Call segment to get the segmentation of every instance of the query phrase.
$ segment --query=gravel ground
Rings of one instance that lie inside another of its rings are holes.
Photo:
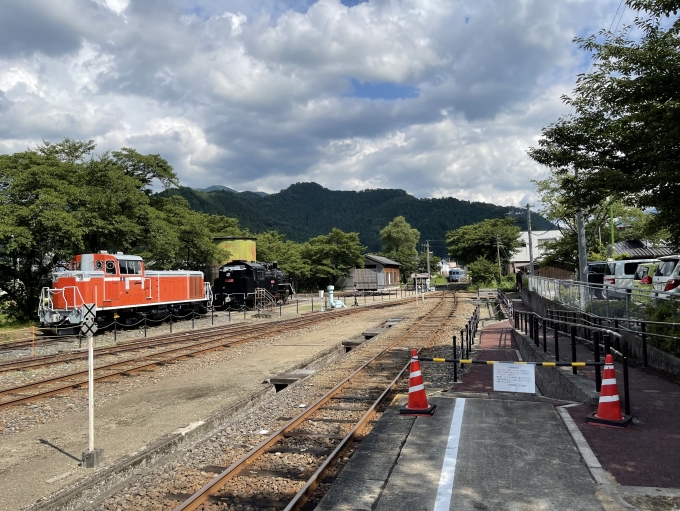
[[[96,408],[95,412],[96,438],[95,444],[105,450],[105,467],[121,457],[137,452],[164,435],[205,417],[243,396],[261,390],[262,380],[288,368],[305,359],[392,317],[408,317],[419,311],[413,302],[397,307],[379,310],[365,310],[358,314],[301,330],[208,354],[131,377],[100,384],[95,389]],[[79,389],[63,396],[2,410],[0,417],[0,509],[18,509],[45,495],[51,495],[77,482],[91,472],[78,467],[80,452],[87,446],[86,389]],[[238,454],[257,440],[263,427],[252,431],[230,447]]]
[[[167,463],[143,474],[128,486],[94,507],[99,510],[145,509],[154,510],[173,509],[179,501],[168,497],[168,493],[181,494],[192,494],[214,477],[215,472],[227,467],[308,405],[350,373],[374,353],[394,340],[408,326],[406,321],[397,327],[354,350],[349,354],[310,377],[282,391],[252,410],[239,414],[220,431],[210,438],[175,456]],[[204,504],[203,509],[232,509],[236,510],[275,509],[264,504],[254,507],[248,499],[257,498],[264,494],[271,498],[289,499],[305,482],[285,478],[240,476],[232,480],[223,492],[225,502]],[[322,461],[322,457],[313,454],[276,452],[265,455],[254,463],[248,470],[297,470],[301,476],[311,474]],[[450,337],[464,325],[474,309],[470,303],[462,303],[455,314],[451,316],[427,351],[427,356],[451,356]],[[423,369],[426,388],[446,387],[452,380],[450,364],[433,364]],[[339,440],[320,438],[292,438],[285,440],[286,446],[314,449],[332,449]],[[306,431],[344,433],[351,425],[319,422],[305,424]],[[335,474],[341,469],[354,451],[352,446],[335,469]],[[338,412],[323,409],[315,417],[326,418],[337,416]],[[319,500],[330,484],[322,484],[312,500]],[[400,392],[408,391],[408,377],[400,381]],[[402,353],[408,360],[408,347],[404,345]],[[371,420],[376,421],[382,412],[377,412]],[[424,308],[429,308],[435,303],[432,299]]]

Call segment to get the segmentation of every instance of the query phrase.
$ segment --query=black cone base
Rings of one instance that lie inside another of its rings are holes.
[[[437,404],[434,404],[424,409],[411,409],[407,407],[400,408],[399,415],[423,416],[432,416],[437,408]]]
[[[592,413],[586,416],[586,422],[594,425],[614,427],[623,428],[630,426],[632,419],[632,415],[623,415],[623,419],[619,420],[613,420],[605,419],[597,417],[596,413]]]

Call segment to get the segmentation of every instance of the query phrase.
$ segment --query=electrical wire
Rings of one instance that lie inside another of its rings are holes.
[[[612,35],[615,36],[618,31],[622,19],[627,7],[628,6],[624,4],[624,0],[620,0],[620,1],[614,16],[610,24],[608,31],[610,34],[613,25],[617,17],[620,10],[622,11],[615,29]],[[547,167],[543,167],[540,172],[537,181],[541,181],[544,177],[545,172],[547,171]],[[590,74],[594,66],[594,62],[591,62],[591,65],[589,69],[587,74]],[[568,117],[571,115],[574,108],[573,103],[567,116]],[[623,9],[620,8],[623,6]]]

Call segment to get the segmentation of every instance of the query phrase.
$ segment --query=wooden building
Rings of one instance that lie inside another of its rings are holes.
[[[350,270],[350,276],[345,287],[350,288],[354,285],[360,290],[378,290],[398,287],[400,284],[400,263],[381,256],[365,254],[364,268],[354,268]]]

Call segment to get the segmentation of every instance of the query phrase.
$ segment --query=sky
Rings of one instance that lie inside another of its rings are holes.
[[[6,0],[0,6],[0,155],[35,147],[43,140],[55,142],[65,138],[96,141],[98,153],[130,146],[143,153],[161,154],[174,167],[182,185],[199,188],[220,184],[239,190],[276,192],[296,182],[315,182],[334,190],[400,188],[417,197],[453,197],[511,206],[537,201],[532,179],[545,178],[548,171],[531,160],[525,152],[540,139],[541,129],[570,111],[559,98],[572,91],[577,75],[590,69],[590,57],[571,40],[613,26],[630,24],[635,16],[615,0],[185,0]]]

